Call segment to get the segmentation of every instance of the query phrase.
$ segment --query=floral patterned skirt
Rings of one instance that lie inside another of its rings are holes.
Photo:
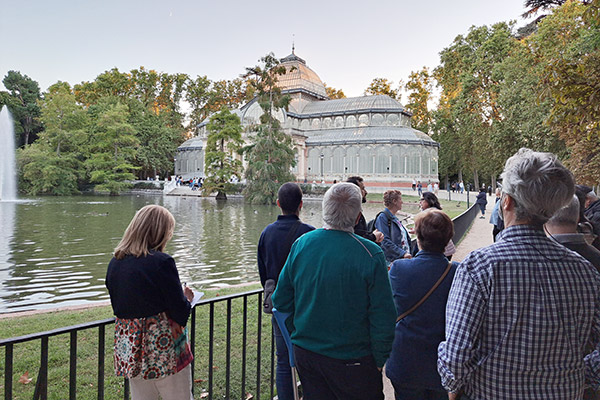
[[[189,344],[187,326],[182,334],[174,335],[171,328],[173,321],[167,317],[164,312],[154,316],[131,319],[124,319],[116,318],[115,327],[114,358],[115,375],[130,378],[140,376],[144,379],[156,379],[175,374],[187,366],[194,359]]]

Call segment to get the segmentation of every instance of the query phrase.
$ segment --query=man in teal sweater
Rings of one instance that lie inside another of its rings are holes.
[[[357,186],[349,183],[338,183],[329,189],[323,198],[323,213],[324,227],[305,234],[294,243],[272,298],[274,307],[283,312],[291,312],[291,336],[296,357],[296,362],[303,388],[305,400],[356,399],[384,399],[381,370],[392,348],[396,313],[388,278],[386,262],[381,248],[373,242],[353,234],[353,228],[361,211],[361,194]]]

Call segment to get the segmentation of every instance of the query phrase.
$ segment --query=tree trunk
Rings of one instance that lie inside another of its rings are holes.
[[[444,188],[448,191],[450,191],[449,181],[449,177],[448,174],[446,174],[444,180]]]
[[[474,191],[478,192],[481,186],[479,184],[478,171],[476,170],[474,170],[473,177],[474,187]]]
[[[459,182],[463,181],[462,168],[460,168],[458,172],[458,182]]]

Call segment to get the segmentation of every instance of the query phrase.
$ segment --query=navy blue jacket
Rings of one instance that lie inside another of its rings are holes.
[[[279,215],[276,221],[265,228],[261,234],[258,245],[257,258],[259,272],[261,283],[264,287],[266,280],[271,279],[277,281],[282,268],[288,255],[282,253],[285,251],[284,246],[288,233],[293,226],[300,219],[296,214],[290,215]],[[299,237],[305,233],[315,229],[312,225],[301,223],[292,239],[292,243]]]
[[[437,371],[437,350],[439,343],[445,340],[445,313],[448,296],[458,263],[453,262],[451,270],[441,283],[425,302],[414,311],[396,324],[393,348],[386,365],[386,375],[393,381],[407,387],[443,390],[440,377]],[[420,300],[434,285],[448,266],[448,261],[442,253],[429,252],[421,250],[413,259],[399,259],[392,264],[389,274],[392,291],[398,315],[404,313]]]
[[[191,310],[191,305],[184,295],[174,259],[166,253],[151,251],[147,256],[138,258],[130,255],[120,260],[113,257],[108,266],[105,284],[108,289],[114,314],[119,318],[129,319],[146,317],[166,312],[168,316],[179,324],[185,326]]]

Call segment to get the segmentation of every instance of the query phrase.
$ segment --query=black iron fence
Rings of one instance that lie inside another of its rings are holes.
[[[274,395],[274,346],[270,318],[264,318],[262,311],[262,289],[219,297],[202,301],[192,310],[189,326],[190,340],[195,357],[192,369],[195,397],[205,399],[272,399]],[[4,394],[6,400],[17,398],[29,398],[45,400],[51,398],[87,399],[96,398],[100,400],[107,399],[129,398],[128,380],[113,377],[112,348],[114,318],[106,319],[29,335],[0,340],[0,349],[4,348]],[[455,232],[453,239],[457,245],[470,227],[478,212],[478,208],[474,205],[453,220]],[[32,393],[19,387],[18,397],[15,397],[15,383],[24,368],[33,372],[31,379],[35,379]],[[88,343],[95,340],[97,345],[90,355],[89,344],[84,355],[78,349],[78,342]],[[78,366],[82,363],[86,363],[85,374],[78,373]],[[15,363],[27,364],[19,367],[20,371],[15,371]],[[90,371],[95,369],[94,377],[90,377]]]
[[[274,395],[274,347],[270,318],[264,318],[261,299],[262,289],[219,297],[202,301],[192,310],[189,326],[190,340],[195,357],[192,370],[194,396],[198,399],[272,399]],[[112,347],[114,318],[33,334],[0,340],[0,348],[4,349],[3,381],[5,399],[25,398],[42,399],[54,398],[107,399],[129,398],[129,386],[127,380],[113,376]],[[24,368],[31,373],[36,385],[25,386],[20,380],[29,378],[21,376]],[[89,344],[93,341],[95,350],[90,355]],[[96,376],[90,381],[90,369]],[[78,350],[78,343],[85,343],[85,352],[82,345]],[[85,364],[85,368],[78,369],[79,364]],[[18,371],[14,370],[17,363]]]
[[[475,204],[473,204],[464,212],[458,216],[453,219],[454,227],[454,232],[453,241],[457,246],[469,229],[474,220],[478,214],[480,208]],[[490,236],[491,234],[491,228],[490,230]]]

